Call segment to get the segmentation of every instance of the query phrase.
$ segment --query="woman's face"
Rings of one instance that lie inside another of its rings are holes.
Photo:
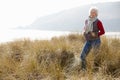
[[[90,13],[90,17],[93,18],[97,17],[97,12],[95,10],[91,10]]]

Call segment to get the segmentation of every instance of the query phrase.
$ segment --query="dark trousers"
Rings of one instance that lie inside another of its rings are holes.
[[[98,38],[98,39],[86,41],[82,50],[80,58],[81,58],[81,65],[82,69],[86,69],[86,57],[90,51],[92,47],[93,49],[94,47],[94,50],[96,55],[100,46],[101,42],[100,38]]]

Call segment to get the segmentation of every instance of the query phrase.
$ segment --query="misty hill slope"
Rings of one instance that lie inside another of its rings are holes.
[[[88,12],[90,7],[93,6],[97,6],[99,10],[99,14],[98,18],[102,21],[106,31],[111,31],[113,32],[118,31],[119,33],[120,29],[120,15],[119,17],[120,9],[120,2],[108,2],[106,3],[99,3],[91,5],[87,5],[74,8],[67,10],[61,11],[61,12],[46,16],[42,17],[41,17],[36,20],[30,25],[25,27],[27,29],[33,29],[48,30],[57,30],[64,31],[62,30],[67,31],[82,31],[84,24],[85,19],[88,17]]]

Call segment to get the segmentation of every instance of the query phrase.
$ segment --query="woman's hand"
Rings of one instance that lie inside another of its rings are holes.
[[[94,37],[96,37],[96,34],[93,32],[91,32],[91,35]]]

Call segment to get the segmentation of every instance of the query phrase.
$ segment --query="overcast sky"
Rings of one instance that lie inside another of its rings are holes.
[[[0,0],[0,29],[5,29],[12,28],[20,26],[25,26],[30,24],[36,19],[42,16],[49,15],[47,14],[52,14],[63,10],[68,9],[75,7],[81,6],[82,5],[95,3],[102,2],[103,2],[120,1],[120,0]]]

